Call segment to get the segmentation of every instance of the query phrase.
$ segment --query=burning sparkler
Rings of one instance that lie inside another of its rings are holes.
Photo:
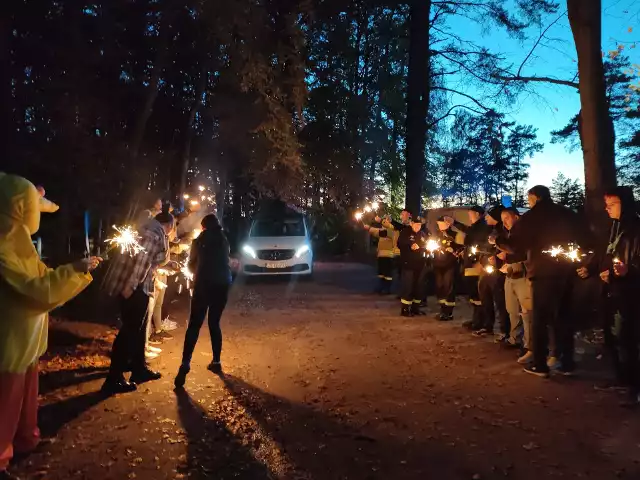
[[[614,257],[616,258],[613,258],[613,264],[618,264],[616,265],[622,264],[622,262],[618,257]]]
[[[115,247],[119,248],[122,254],[126,253],[131,256],[134,256],[146,250],[140,245],[139,241],[141,236],[130,226],[119,227],[113,224],[113,228],[119,233],[113,237],[106,239],[106,242]]]
[[[425,245],[426,250],[432,254],[433,254],[441,248],[440,244],[435,240],[433,239],[429,239],[426,243],[426,247]]]
[[[189,194],[184,194],[183,197],[186,201],[187,200],[190,198]]]
[[[495,269],[492,265],[486,265],[484,269],[486,273],[490,274],[494,273]]]
[[[572,262],[576,262],[586,255],[581,253],[579,246],[573,244],[569,244],[566,246],[553,246],[548,250],[541,252],[549,255],[553,258],[564,258]]]
[[[474,246],[471,247],[470,250],[469,256],[475,256],[478,252],[478,247],[474,245]]]
[[[201,193],[202,192],[205,190],[205,187],[201,185],[198,187],[198,189]]]
[[[373,202],[371,205],[372,210],[377,211],[379,207],[379,203],[377,202]]]
[[[356,212],[354,216],[357,221],[361,221],[363,216],[363,213],[361,212]]]

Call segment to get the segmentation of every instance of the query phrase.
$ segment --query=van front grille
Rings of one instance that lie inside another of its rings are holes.
[[[277,261],[289,260],[293,258],[295,254],[295,250],[258,250],[257,255],[258,259],[262,260]]]

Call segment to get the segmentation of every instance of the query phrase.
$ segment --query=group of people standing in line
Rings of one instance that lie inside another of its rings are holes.
[[[17,480],[7,469],[15,454],[27,454],[35,449],[41,440],[37,421],[38,401],[38,361],[47,349],[48,313],[75,298],[94,280],[91,274],[104,260],[94,255],[53,269],[43,264],[31,238],[39,230],[41,213],[54,211],[42,190],[25,178],[0,172],[0,304],[3,310],[0,325],[0,480]],[[110,259],[105,284],[108,293],[119,299],[122,325],[113,344],[110,369],[101,391],[106,395],[134,391],[138,383],[159,379],[161,374],[150,369],[147,362],[149,338],[161,339],[168,324],[158,322],[155,327],[149,327],[155,310],[161,320],[162,297],[159,293],[159,267],[178,268],[171,260],[171,253],[183,250],[177,246],[192,241],[187,234],[200,224],[202,232],[191,244],[187,266],[193,274],[191,311],[184,343],[182,362],[175,380],[176,387],[181,388],[190,369],[191,359],[201,327],[207,314],[214,358],[208,368],[217,374],[222,372],[220,360],[222,341],[219,321],[226,304],[231,278],[229,263],[229,244],[216,217],[213,213],[183,216],[179,226],[169,207],[158,201],[152,208],[142,213],[136,225],[143,249],[135,255],[119,254]],[[132,372],[128,381],[124,376],[125,372]]]
[[[600,277],[601,283],[604,336],[616,373],[615,387],[624,388],[628,394],[628,405],[640,405],[640,363],[638,351],[640,340],[640,304],[633,297],[640,292],[640,223],[632,188],[618,186],[604,194],[606,210],[612,222],[608,241],[604,245],[577,213],[554,202],[547,186],[535,186],[528,191],[529,210],[524,213],[513,207],[496,206],[488,210],[478,206],[468,207],[468,225],[448,216],[440,216],[432,233],[426,229],[424,220],[403,209],[400,220],[376,217],[374,226],[364,226],[378,241],[378,293],[390,293],[395,261],[399,269],[401,313],[404,317],[425,315],[421,308],[426,302],[426,279],[432,276],[440,309],[438,320],[452,321],[456,298],[458,279],[462,275],[473,312],[471,318],[462,324],[479,337],[494,335],[496,343],[519,350],[518,361],[527,373],[547,378],[551,371],[570,376],[575,371],[574,346],[576,323],[573,298],[578,282],[591,277]],[[579,246],[583,253],[575,260],[549,254],[553,246]]]

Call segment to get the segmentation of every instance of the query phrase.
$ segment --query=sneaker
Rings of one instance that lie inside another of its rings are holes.
[[[147,350],[145,352],[145,358],[150,359],[154,359],[158,357],[159,355],[160,354]]]
[[[547,360],[547,366],[551,369],[557,369],[561,368],[561,365],[559,361],[556,357],[552,356],[550,356]]]
[[[528,351],[518,358],[517,362],[522,365],[527,365],[533,362],[534,356],[534,355],[532,351]]]
[[[178,326],[176,322],[172,321],[167,318],[162,323],[162,330],[165,331],[171,331],[175,330],[179,327]]]
[[[152,334],[149,339],[148,342],[149,345],[160,345],[163,343],[161,339],[159,339],[154,335],[156,334]]]
[[[173,337],[173,336],[164,330],[160,330],[153,335],[155,335],[160,339],[172,339]]]
[[[220,375],[223,373],[221,363],[219,362],[214,362],[212,361],[206,368],[215,374]]]
[[[524,372],[530,374],[543,378],[548,378],[549,376],[549,371],[540,369],[538,367],[534,366],[529,366],[531,367],[526,367],[524,368]]]
[[[125,393],[132,392],[138,389],[134,382],[128,382],[123,378],[107,378],[101,388],[102,392],[108,395],[114,395],[120,393]]]
[[[505,334],[501,333],[494,336],[494,343],[501,344],[506,342],[509,337]]]
[[[158,354],[162,352],[162,349],[149,345],[147,348],[147,350],[153,353],[158,353]]]
[[[477,330],[471,333],[475,336],[478,337],[483,337],[490,333],[486,328],[481,328]]]

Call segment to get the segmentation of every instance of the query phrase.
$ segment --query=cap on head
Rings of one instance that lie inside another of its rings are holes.
[[[499,222],[501,221],[501,214],[504,209],[506,208],[501,205],[497,205],[499,206],[494,207],[487,212],[488,215],[496,221]]]
[[[485,214],[485,210],[483,207],[479,206],[473,206],[469,208],[469,211],[472,211],[477,213],[481,215],[483,215]]]

